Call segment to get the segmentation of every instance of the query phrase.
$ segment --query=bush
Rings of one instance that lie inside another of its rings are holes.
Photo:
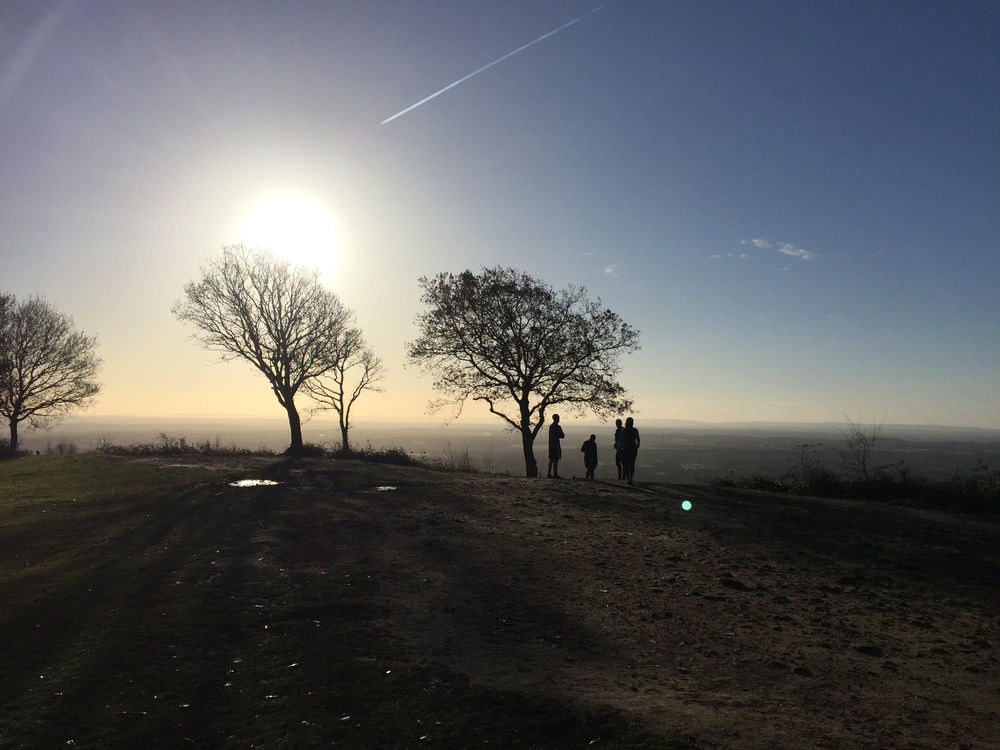
[[[749,477],[737,477],[732,471],[727,477],[715,480],[709,483],[715,486],[754,490],[778,493],[786,493],[790,490],[789,486],[777,479],[764,475],[753,475]]]
[[[253,450],[239,447],[234,444],[228,448],[222,447],[218,439],[214,442],[207,440],[198,444],[191,444],[183,437],[174,437],[161,432],[156,443],[134,443],[128,446],[116,445],[108,436],[101,436],[95,448],[95,452],[113,455],[128,456],[202,455],[207,456],[273,456],[275,452],[264,448]]]
[[[405,466],[417,466],[422,465],[426,463],[414,457],[403,448],[397,447],[374,449],[369,442],[365,449],[350,449],[346,451],[342,448],[329,454],[334,458],[349,459]]]
[[[712,481],[711,485],[779,493],[791,492],[798,495],[805,495],[891,502],[904,505],[960,513],[1000,513],[1000,472],[986,462],[967,473],[957,473],[945,480],[914,479],[899,464],[895,475],[882,470],[871,478],[846,481],[825,470],[818,470],[805,475],[797,472],[788,477],[789,483],[764,475],[737,477],[732,471],[728,476]]]
[[[328,452],[324,446],[310,443],[305,443],[302,447],[301,451],[298,453],[298,457],[304,457],[321,458],[327,456]]]

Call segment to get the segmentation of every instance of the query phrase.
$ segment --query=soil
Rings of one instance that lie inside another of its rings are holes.
[[[697,486],[481,476],[331,459],[128,459],[91,455],[28,458],[0,467],[0,635],[0,747],[433,748],[852,748],[1000,748],[1000,518],[935,512],[873,502],[826,500]],[[267,478],[279,484],[236,488],[234,479]]]
[[[308,532],[321,555],[378,576],[379,625],[395,635],[421,663],[440,665],[482,686],[544,696],[564,704],[617,708],[652,732],[683,732],[703,748],[1000,748],[1000,526],[995,518],[967,517],[867,502],[826,500],[692,486],[652,485],[623,486],[615,482],[456,476],[443,482],[335,494]],[[322,485],[323,471],[309,481]]]

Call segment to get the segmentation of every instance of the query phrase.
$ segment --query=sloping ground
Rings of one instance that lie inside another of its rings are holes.
[[[0,464],[0,487],[17,487],[21,497],[0,506],[0,747],[108,746],[317,747],[467,747],[1000,748],[1000,586],[1000,525],[988,521],[867,503],[804,499],[702,488],[468,476],[332,461],[172,467],[146,462],[159,487],[136,487],[137,461],[101,464],[106,480],[127,465],[130,480],[113,493],[93,488],[71,503],[72,476],[100,457],[77,457],[59,464],[60,483],[6,482]],[[233,488],[227,482],[251,470],[283,483],[273,487]]]

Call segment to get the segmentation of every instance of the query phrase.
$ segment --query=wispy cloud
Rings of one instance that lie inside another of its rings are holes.
[[[774,250],[784,255],[804,261],[814,260],[818,257],[818,253],[798,246],[792,243],[781,241],[773,242],[767,239],[759,237],[755,237],[750,239],[741,239],[739,244],[752,246],[755,248],[767,250]],[[742,253],[739,257],[743,258],[748,257],[746,253]]]
[[[796,246],[790,243],[783,242],[779,242],[776,249],[781,253],[788,256],[794,257],[800,260],[806,261],[816,259],[817,253]]]
[[[607,276],[613,277],[617,278],[622,275],[618,270],[619,267],[618,264],[610,264],[603,269],[603,273]]]

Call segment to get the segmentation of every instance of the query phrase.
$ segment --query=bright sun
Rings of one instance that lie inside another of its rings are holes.
[[[269,198],[256,205],[245,217],[241,230],[241,242],[250,247],[258,247],[268,250],[293,264],[326,271],[334,264],[337,252],[337,235],[332,222],[323,210],[311,200],[296,195],[277,195]]]

